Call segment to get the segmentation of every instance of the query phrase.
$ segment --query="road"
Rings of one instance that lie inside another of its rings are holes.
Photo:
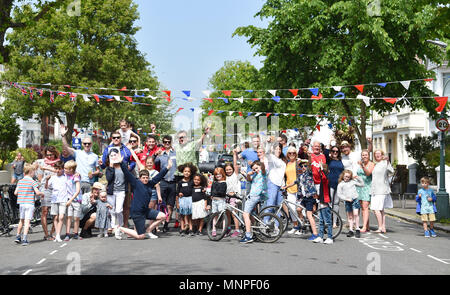
[[[338,237],[333,245],[315,244],[306,240],[308,236],[290,236],[286,233],[278,242],[271,244],[256,243],[241,245],[237,239],[226,238],[218,242],[210,242],[207,236],[182,237],[176,232],[161,234],[159,239],[138,241],[131,239],[117,241],[113,238],[94,238],[58,243],[42,240],[43,235],[38,226],[30,236],[30,245],[26,247],[14,244],[14,236],[0,238],[0,246],[2,250],[2,262],[0,266],[0,275],[59,275],[70,274],[93,275],[147,274],[170,275],[276,275],[280,274],[297,275],[305,274],[314,275],[355,275],[377,274],[388,275],[421,275],[425,270],[427,275],[442,274],[450,274],[450,255],[449,248],[450,234],[437,231],[438,238],[424,238],[422,229],[418,225],[387,217],[388,232],[384,234],[371,233],[363,234],[360,239],[346,237],[345,232]],[[375,225],[375,220],[371,220],[371,224]]]

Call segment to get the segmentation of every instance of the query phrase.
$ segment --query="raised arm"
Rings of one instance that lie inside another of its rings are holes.
[[[136,186],[137,178],[129,171],[127,166],[122,159],[120,166],[125,176],[125,178],[132,186]]]
[[[145,167],[145,165],[143,165],[132,148],[131,149],[131,145],[127,145],[128,150],[129,149],[132,156],[135,161],[137,166],[138,166],[139,171],[147,169]]]
[[[76,151],[72,148],[70,146],[67,141],[66,136],[68,130],[67,129],[64,124],[61,124],[60,126],[61,130],[61,134],[63,146],[63,149],[67,150],[72,156],[75,152]]]

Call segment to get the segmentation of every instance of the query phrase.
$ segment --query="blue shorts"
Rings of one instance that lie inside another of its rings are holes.
[[[258,196],[250,196],[245,202],[244,212],[249,213],[251,213],[255,207],[260,201],[260,197]]]
[[[14,177],[17,181],[20,180],[24,178],[24,174],[22,173],[23,174],[19,174],[13,173]]]
[[[158,200],[156,189],[152,189],[151,201],[155,201]]]
[[[145,213],[143,214],[136,214],[132,216],[132,219],[136,229],[138,235],[143,235],[146,231],[145,224],[146,220],[156,220],[158,215],[160,211],[159,211],[152,209],[147,209]]]
[[[307,198],[303,198],[302,202],[301,200],[301,205],[303,205],[306,209],[306,211],[313,211],[315,203],[316,204],[317,204],[317,200],[312,197],[305,197]]]
[[[345,201],[345,208],[346,212],[353,212],[353,210],[358,209],[362,208],[361,207],[358,199],[354,199],[353,201]]]

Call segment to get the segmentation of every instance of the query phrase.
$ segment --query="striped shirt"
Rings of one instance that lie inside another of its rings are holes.
[[[37,189],[39,186],[39,184],[29,176],[25,176],[24,178],[18,181],[17,186],[17,192],[18,190],[17,199],[17,204],[30,204],[34,205],[35,198],[35,194],[34,189]]]

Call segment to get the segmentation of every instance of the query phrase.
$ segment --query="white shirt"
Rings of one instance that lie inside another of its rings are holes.
[[[241,193],[241,184],[236,174],[233,172],[234,173],[230,176],[228,176],[226,177],[227,189],[226,193],[228,194],[232,192],[239,194]]]
[[[356,179],[353,179],[347,182],[343,181],[340,182],[337,187],[337,196],[341,199],[345,201],[351,201],[358,198],[358,194],[356,188],[356,186],[364,187],[364,182],[359,178]]]
[[[125,132],[122,131],[122,129],[119,129],[119,133],[121,134],[121,143],[125,145],[127,145],[129,142],[130,137],[131,133],[131,129],[130,129]]]
[[[282,186],[283,184],[284,177],[286,168],[286,163],[281,159],[269,153],[270,154],[266,154],[266,156],[268,167],[268,177],[270,181],[274,184],[278,186]]]
[[[48,189],[51,190],[51,202],[52,204],[57,203],[63,203],[67,202],[66,187],[66,179],[65,175],[57,176],[58,175],[54,175],[49,179],[48,184]]]
[[[360,153],[356,152],[350,152],[350,154],[349,155],[341,154],[341,160],[344,166],[345,171],[346,170],[350,170],[351,171],[356,175],[359,165],[358,166],[358,161],[361,161],[361,157]]]

